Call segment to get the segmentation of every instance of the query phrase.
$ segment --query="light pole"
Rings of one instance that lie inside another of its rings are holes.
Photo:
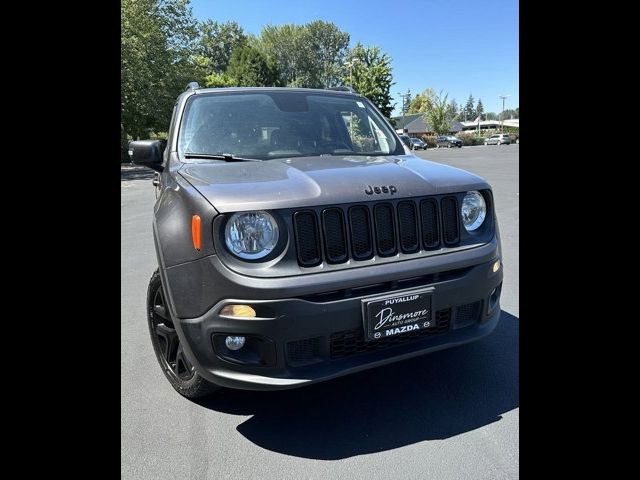
[[[352,73],[352,68],[359,60],[356,58],[354,58],[350,61],[345,62],[345,64],[349,69],[349,78],[350,82],[349,83],[351,88],[353,88]]]
[[[408,89],[406,94],[403,94],[399,92],[398,95],[402,97],[402,134],[406,133],[405,132],[405,101],[406,97],[410,97],[410,89]]]
[[[511,96],[512,95],[501,95],[498,97],[502,99],[502,103],[501,122],[501,133],[505,132],[504,131],[504,113],[505,99]]]

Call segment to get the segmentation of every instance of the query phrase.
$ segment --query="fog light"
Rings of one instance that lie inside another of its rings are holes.
[[[499,270],[501,266],[501,262],[499,258],[498,260],[495,261],[492,268],[492,272],[495,273]]]
[[[254,309],[247,305],[226,305],[220,312],[221,315],[240,317],[256,317],[256,313]]]
[[[227,336],[225,340],[225,344],[228,349],[234,351],[241,349],[244,346],[245,342],[245,337],[243,336]]]

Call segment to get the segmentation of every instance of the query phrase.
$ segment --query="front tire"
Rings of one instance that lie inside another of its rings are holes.
[[[196,371],[194,367],[185,355],[166,301],[161,282],[159,271],[155,270],[149,282],[147,297],[147,318],[152,343],[156,357],[166,377],[175,390],[186,398],[198,398],[212,393],[221,388],[203,379]]]
[[[497,144],[497,146],[501,146],[501,141],[498,141]]]

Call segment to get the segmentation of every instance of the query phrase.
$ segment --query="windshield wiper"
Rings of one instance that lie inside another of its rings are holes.
[[[228,153],[219,153],[215,154],[203,153],[188,152],[183,155],[187,158],[197,158],[230,161],[228,162],[238,161],[261,162],[261,159],[257,159],[238,157]]]

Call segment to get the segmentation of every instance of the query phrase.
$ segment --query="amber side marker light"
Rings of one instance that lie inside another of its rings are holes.
[[[193,215],[192,220],[192,237],[194,248],[200,252],[201,246],[201,220],[199,215]]]
[[[254,309],[247,305],[240,305],[235,304],[224,306],[220,312],[221,315],[229,316],[242,317],[256,317],[256,313]]]

